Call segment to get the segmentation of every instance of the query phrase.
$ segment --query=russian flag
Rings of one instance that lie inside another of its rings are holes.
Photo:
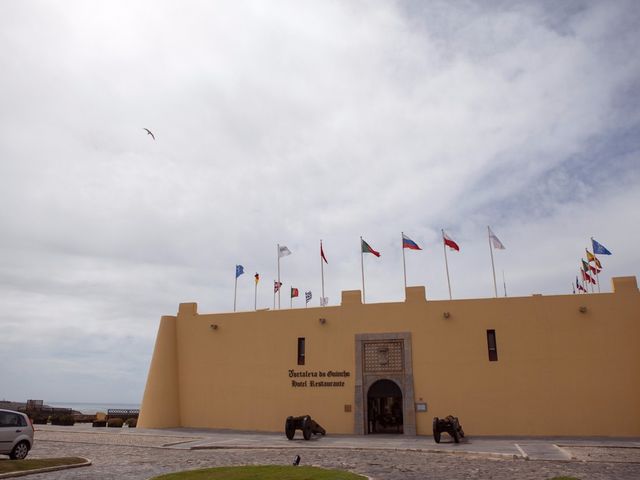
[[[402,236],[402,247],[405,248],[416,250],[422,250],[417,244],[417,243],[412,240],[403,233]]]
[[[456,242],[454,241],[449,237],[447,235],[444,231],[442,231],[444,244],[454,250],[459,251],[460,251],[460,248]]]

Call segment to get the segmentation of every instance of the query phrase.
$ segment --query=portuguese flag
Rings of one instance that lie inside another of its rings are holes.
[[[362,240],[361,241],[361,249],[362,253],[370,253],[376,256],[376,257],[380,257],[380,253],[372,248],[366,241]]]

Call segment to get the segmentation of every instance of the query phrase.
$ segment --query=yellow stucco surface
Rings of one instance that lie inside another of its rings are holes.
[[[469,435],[571,435],[640,436],[640,297],[635,276],[613,279],[614,293],[442,301],[426,301],[423,287],[410,287],[405,302],[362,305],[359,292],[343,292],[342,305],[331,307],[221,314],[198,314],[196,304],[182,304],[176,317],[162,317],[143,400],[139,426],[154,428],[182,426],[282,432],[286,416],[309,414],[330,433],[355,433],[354,407],[356,403],[356,334],[411,333],[414,402],[427,403],[427,412],[416,412],[416,430],[418,435],[431,435],[433,416],[457,415]],[[344,387],[292,387],[292,381],[306,378],[290,378],[290,372],[350,372],[350,377],[310,378],[315,381],[330,380],[344,381]],[[489,362],[486,333],[489,328],[496,331],[498,361]],[[297,337],[306,338],[305,366],[297,365]]]

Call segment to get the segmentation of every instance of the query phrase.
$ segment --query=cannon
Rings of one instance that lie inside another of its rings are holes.
[[[464,438],[464,432],[457,417],[449,415],[443,419],[439,419],[438,417],[434,417],[433,422],[433,435],[436,443],[440,443],[441,435],[442,432],[447,432],[453,439],[455,443],[459,443],[461,438]]]
[[[286,437],[291,441],[294,437],[296,429],[301,429],[305,440],[310,440],[312,434],[326,435],[326,431],[308,415],[303,416],[295,417],[291,416],[287,417],[285,424],[285,431]]]

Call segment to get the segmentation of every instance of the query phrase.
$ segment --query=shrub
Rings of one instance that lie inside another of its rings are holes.
[[[49,420],[49,416],[48,415],[40,414],[34,414],[32,417],[32,423],[35,424],[45,425],[47,424]]]
[[[107,422],[107,426],[109,427],[120,428],[122,427],[124,422],[122,418],[109,418]]]
[[[137,419],[135,418],[130,418],[126,420],[125,425],[126,425],[130,428],[135,428],[137,425]]]
[[[75,421],[75,420],[72,414],[54,414],[51,418],[51,424],[54,425],[61,425],[70,426],[74,425]]]
[[[106,420],[96,420],[92,422],[92,426],[95,427],[106,427],[107,423]]]

